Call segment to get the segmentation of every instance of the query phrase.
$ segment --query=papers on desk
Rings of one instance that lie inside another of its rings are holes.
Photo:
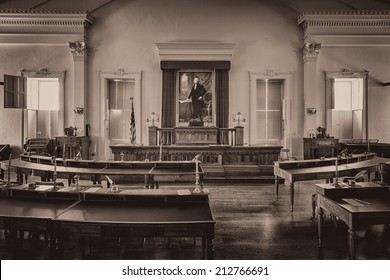
[[[370,204],[370,203],[359,199],[349,198],[343,198],[345,199],[341,199],[345,202],[346,202],[351,205],[356,207],[360,207],[365,206]]]
[[[59,189],[58,192],[71,192],[75,189],[72,187],[66,187]]]
[[[52,185],[41,185],[37,187],[34,189],[37,191],[47,191],[53,189],[54,186]]]
[[[83,192],[88,193],[92,193],[96,192],[102,188],[99,187],[92,187],[87,189]]]
[[[181,190],[177,190],[177,194],[180,195],[191,195],[191,192],[187,189],[183,189]]]

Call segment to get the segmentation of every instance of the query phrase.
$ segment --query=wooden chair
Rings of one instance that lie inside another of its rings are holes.
[[[290,156],[290,154],[289,156],[290,150],[286,148],[282,148],[280,151],[279,160],[281,161],[298,160],[298,158]]]

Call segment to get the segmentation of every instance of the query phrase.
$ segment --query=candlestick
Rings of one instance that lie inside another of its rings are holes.
[[[200,154],[199,154],[197,155],[196,155],[194,159],[195,163],[196,170],[195,175],[195,188],[193,192],[196,193],[201,193],[202,191],[200,187],[199,180],[200,180],[199,169],[199,160]]]
[[[11,187],[11,168],[12,154],[10,154],[9,159],[7,174],[7,182],[4,188],[7,189],[10,187]]]
[[[159,157],[159,161],[162,161],[162,146],[163,142],[161,137],[160,142]]]
[[[338,180],[338,175],[339,177],[338,170],[338,156],[336,156],[335,167],[335,183],[334,181],[333,185],[335,188],[339,188],[340,186]]]
[[[56,187],[57,173],[57,168],[56,157],[52,157],[53,160],[54,158],[54,167],[53,178],[53,182],[54,188],[53,186],[53,191],[57,191],[58,189],[57,185]]]

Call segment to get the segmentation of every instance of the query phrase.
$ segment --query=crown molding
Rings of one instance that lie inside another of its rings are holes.
[[[86,30],[93,22],[92,18],[86,11],[62,10],[39,10],[7,9],[0,9],[0,44],[32,44],[67,45],[69,41],[84,41],[86,37]]]
[[[206,60],[211,61],[230,61],[232,56],[235,45],[234,43],[228,43],[208,41],[207,42],[197,41],[185,41],[181,42],[174,42],[156,43],[159,53],[160,57],[162,61],[173,61],[177,60],[182,61],[202,61]]]
[[[321,42],[323,47],[347,46],[351,47],[362,46],[390,46],[390,10],[366,10],[362,11],[352,10],[344,10],[342,11],[326,11],[306,12],[300,15],[297,22],[304,30],[304,42]]]

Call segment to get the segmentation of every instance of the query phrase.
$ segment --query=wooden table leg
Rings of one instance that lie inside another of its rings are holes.
[[[349,251],[350,259],[355,259],[355,247],[356,233],[353,227],[349,227],[348,232]]]
[[[208,237],[207,240],[207,259],[212,260],[214,259],[214,243],[213,238]]]
[[[276,199],[278,202],[279,188],[279,181],[278,176],[275,176],[275,180],[276,194]]]
[[[207,258],[206,249],[206,237],[202,237],[202,258],[205,259]]]
[[[294,183],[292,183],[294,182],[290,183],[290,193],[291,207],[291,211],[293,211],[294,203]]]
[[[147,189],[149,188],[150,175],[146,174],[145,176],[144,174],[144,188]]]
[[[320,206],[318,209],[318,241],[318,245],[320,249],[322,246],[322,232],[324,216],[324,212],[322,208]]]
[[[315,217],[316,201],[316,194],[313,194],[312,197],[312,219],[313,221]]]

